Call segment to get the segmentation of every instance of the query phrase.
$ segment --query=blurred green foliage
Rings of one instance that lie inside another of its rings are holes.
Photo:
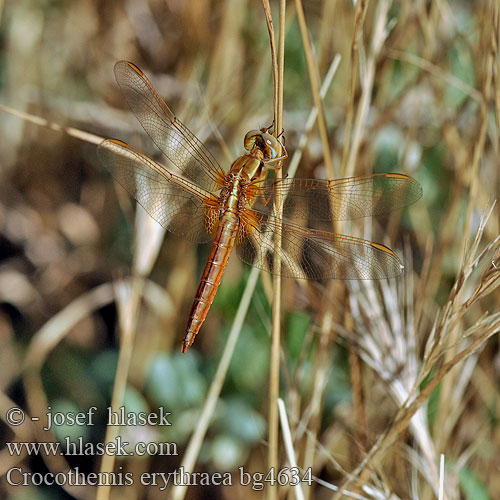
[[[474,471],[469,468],[465,467],[459,471],[459,477],[460,485],[464,492],[466,500],[492,500],[488,493],[483,483],[477,476]]]

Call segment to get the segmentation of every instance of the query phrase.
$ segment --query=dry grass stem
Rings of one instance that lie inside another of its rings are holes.
[[[363,42],[361,38],[362,34],[362,30],[370,0],[363,0],[356,3],[354,15],[354,29],[351,48],[350,71],[349,102],[348,102],[345,126],[345,132],[342,162],[341,177],[347,177],[350,175],[347,170],[348,153],[351,145],[351,134],[352,122],[354,111],[354,101],[357,82],[358,66],[359,44]]]
[[[257,268],[253,268],[249,276],[235,317],[225,346],[215,374],[209,389],[194,432],[190,439],[181,464],[187,472],[193,471],[198,456],[211,420],[225,380],[226,380],[227,371],[247,313],[258,279],[260,272]],[[175,500],[182,500],[185,496],[187,488],[186,485],[178,485],[171,489],[171,497]]]
[[[348,177],[353,175],[359,151],[368,114],[372,93],[375,75],[376,63],[388,34],[387,19],[388,11],[391,4],[391,0],[382,0],[377,3],[373,27],[373,31],[368,52],[368,56],[365,63],[360,60],[361,70],[360,68],[361,95],[357,110],[356,118],[354,123],[353,134],[347,162],[343,175]]]
[[[0,103],[0,109],[4,111],[36,125],[47,128],[53,131],[66,134],[70,136],[92,144],[99,144],[104,138],[78,129],[73,127],[64,127],[59,124],[37,116],[17,110]]]
[[[307,25],[303,8],[302,0],[296,0],[295,4],[301,33],[302,41],[306,58],[311,89],[314,103],[318,113],[318,125],[324,157],[325,167],[330,178],[334,178],[334,173],[332,163],[326,123],[322,102],[320,96],[320,83],[318,70],[316,61],[314,57],[307,29]]]
[[[277,403],[279,411],[280,420],[287,457],[291,468],[297,469],[296,454],[294,450],[293,445],[292,438],[289,425],[284,401],[280,398],[278,398]],[[294,492],[297,500],[304,500],[305,497],[301,485],[299,481],[294,487]]]
[[[269,470],[278,470],[278,415],[276,403],[279,396],[279,368],[281,329],[281,274],[274,274],[273,281],[272,320],[270,369],[268,435],[269,433],[268,466]],[[285,0],[280,0],[279,41],[279,53],[276,55],[276,46],[270,6],[268,0],[262,0],[263,4],[269,33],[273,74],[275,135],[280,136],[281,130],[283,107],[283,86],[284,64],[285,30]],[[277,270],[281,268],[280,252],[281,246],[281,233],[277,232],[274,238],[274,256],[273,265]],[[281,196],[276,196],[274,210],[279,218],[282,211],[282,201]],[[267,491],[267,499],[272,500],[277,498],[277,488],[270,485]],[[280,164],[275,171],[275,178],[278,182],[282,176]]]

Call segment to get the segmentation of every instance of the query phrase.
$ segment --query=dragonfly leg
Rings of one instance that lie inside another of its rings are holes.
[[[274,129],[274,118],[270,126],[269,127],[265,127],[261,129],[261,132],[266,133],[267,133],[272,129]]]
[[[270,159],[265,161],[265,168],[268,170],[276,170],[281,167],[277,166],[271,166],[268,164],[273,163],[286,159],[287,157],[288,159],[288,154],[286,150],[282,144],[280,143],[282,147],[283,151],[281,155],[275,158]]]

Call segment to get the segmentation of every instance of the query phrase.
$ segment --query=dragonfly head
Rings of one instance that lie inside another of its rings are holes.
[[[250,152],[256,149],[261,152],[264,161],[272,160],[278,156],[278,140],[271,134],[267,133],[267,129],[263,129],[261,130],[251,130],[245,135],[244,144],[245,149]]]

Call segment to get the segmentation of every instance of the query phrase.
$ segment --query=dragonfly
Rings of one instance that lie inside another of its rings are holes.
[[[332,225],[330,221],[347,220],[387,214],[417,201],[422,195],[421,185],[409,176],[399,173],[385,173],[334,180],[284,178],[277,180],[267,175],[287,154],[282,141],[271,132],[272,127],[249,131],[243,141],[245,153],[238,157],[226,172],[203,144],[174,114],[142,71],[130,61],[118,61],[114,68],[115,77],[126,102],[154,143],[168,160],[169,169],[120,140],[107,138],[98,147],[98,157],[112,175],[160,225],[170,232],[197,243],[214,240],[192,305],[181,349],[185,354],[193,343],[209,311],[233,249],[243,261],[263,270],[298,279],[379,279],[396,277],[402,273],[404,267],[395,252],[383,244],[325,230],[307,227],[316,221]],[[280,268],[274,267],[274,237],[277,233],[282,238],[279,250]],[[275,199],[281,199],[282,211],[277,213]]]

